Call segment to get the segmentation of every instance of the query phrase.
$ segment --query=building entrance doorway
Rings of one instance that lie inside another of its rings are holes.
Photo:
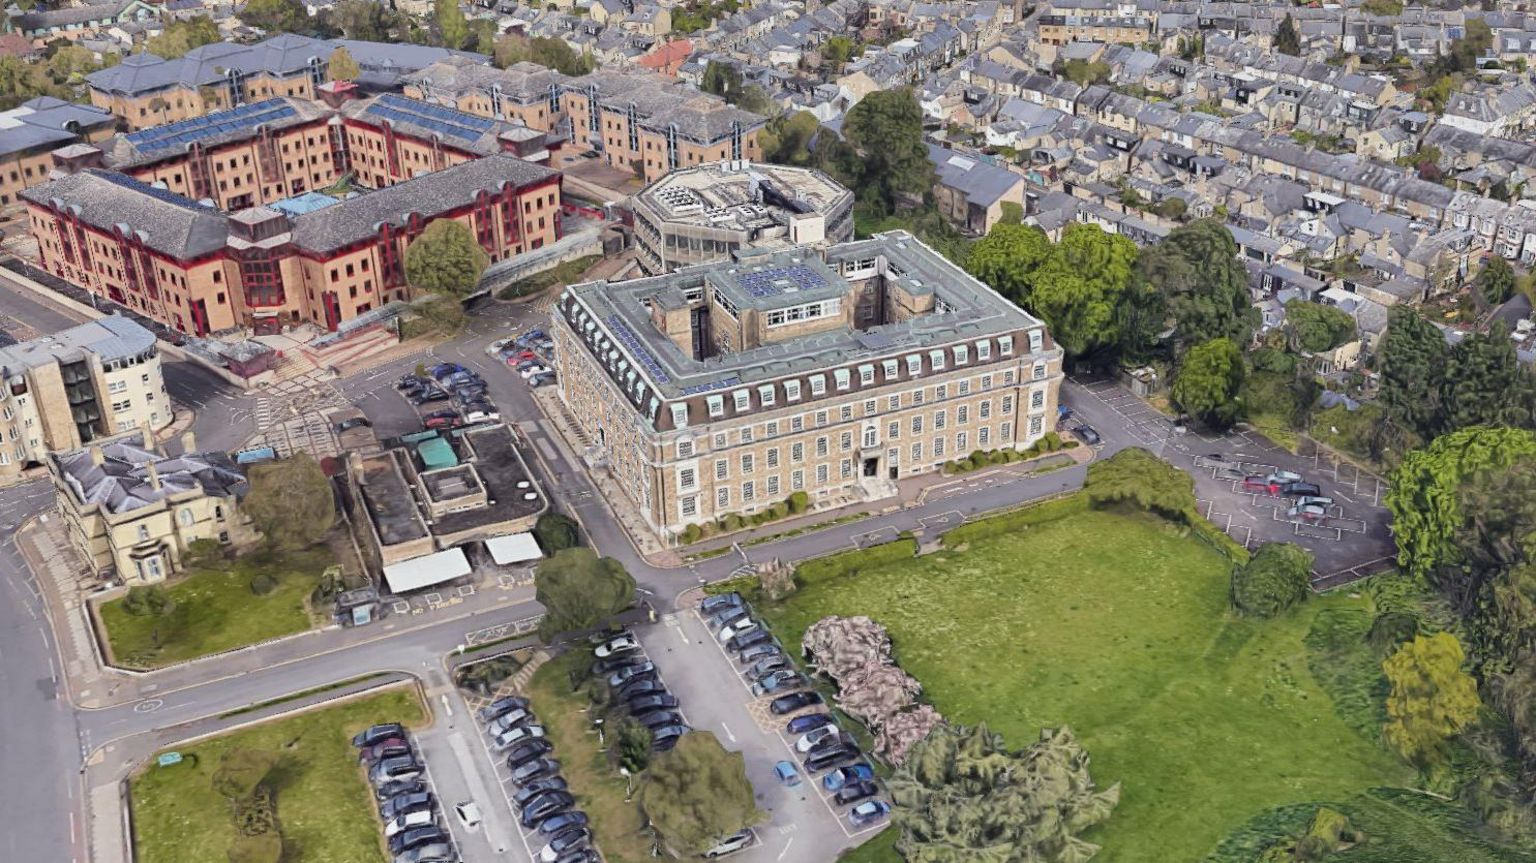
[[[868,477],[874,477],[878,476],[878,457],[872,457],[863,459],[863,476]]]

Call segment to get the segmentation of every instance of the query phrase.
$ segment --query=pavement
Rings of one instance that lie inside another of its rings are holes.
[[[511,631],[538,610],[530,591],[484,591],[456,605],[394,617],[360,630],[322,630],[128,680],[95,710],[71,706],[61,685],[61,652],[53,639],[40,587],[17,550],[15,528],[52,505],[46,481],[0,488],[0,523],[8,526],[0,551],[0,569],[12,601],[0,602],[0,750],[3,764],[29,781],[0,786],[0,807],[26,831],[7,831],[0,844],[3,859],[87,860],[85,817],[102,837],[96,848],[96,860],[125,860],[120,811],[121,779],[164,732],[238,708],[372,672],[406,673],[422,681],[438,721],[421,741],[445,796],[490,794],[495,774],[484,772],[459,720],[467,708],[447,680],[442,658],[491,631]],[[393,382],[421,362],[451,360],[481,371],[505,419],[517,425],[543,484],[561,510],[579,518],[594,546],[627,566],[645,595],[667,614],[685,589],[731,576],[746,562],[773,559],[792,561],[872,544],[906,530],[929,538],[974,516],[1078,488],[1086,472],[1080,464],[1038,476],[990,471],[932,482],[904,506],[898,499],[856,523],[768,541],[733,553],[676,566],[657,567],[643,557],[564,440],[549,427],[524,382],[483,351],[491,341],[545,321],[547,301],[485,304],[457,339],[334,382],[333,386],[368,413],[381,437],[415,429],[414,412],[393,391]],[[755,726],[744,701],[717,697],[731,668],[724,657],[710,658],[687,619],[671,618],[643,634],[697,725],[727,729],[748,754],[755,784],[775,818],[759,837],[778,859],[825,860],[851,840],[818,799],[795,799],[762,780],[762,766],[776,761],[773,737]],[[1251,435],[1202,439],[1176,435],[1166,420],[1142,416],[1111,387],[1069,381],[1062,400],[1099,429],[1105,454],[1130,445],[1146,445],[1197,475],[1197,492],[1214,513],[1233,513],[1227,526],[1252,523],[1249,542],[1290,526],[1263,527],[1261,510],[1196,464],[1196,458],[1220,450],[1282,465],[1295,464],[1349,495],[1380,487],[1315,455],[1293,457],[1263,450]],[[166,363],[167,386],[178,401],[195,406],[198,447],[237,447],[250,435],[254,400],[185,362]],[[1390,552],[1390,538],[1373,508],[1354,498],[1346,511],[1360,514],[1365,530],[1335,539],[1308,537],[1327,567],[1362,566]],[[0,269],[0,313],[50,330],[71,324],[68,316],[8,287]],[[470,861],[522,856],[489,823],[478,839],[464,836]]]

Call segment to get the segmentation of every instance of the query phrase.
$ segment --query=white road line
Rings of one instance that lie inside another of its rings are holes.
[[[736,743],[737,739],[727,725],[722,721],[720,725],[732,743]]]
[[[776,858],[783,861],[794,841],[795,837],[791,836],[786,842],[784,847]]]

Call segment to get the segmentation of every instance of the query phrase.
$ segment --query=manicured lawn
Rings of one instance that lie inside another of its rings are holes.
[[[1305,639],[1317,613],[1362,602],[1342,596],[1314,599],[1284,618],[1260,623],[1235,619],[1227,614],[1228,562],[1210,548],[1151,517],[1084,511],[931,555],[872,566],[855,575],[809,585],[780,604],[762,608],[787,644],[796,644],[805,627],[826,614],[867,614],[890,629],[899,663],[925,685],[925,694],[952,722],[985,722],[1014,745],[1025,746],[1046,726],[1072,725],[1093,757],[1093,774],[1101,786],[1123,782],[1122,802],[1109,822],[1086,837],[1105,846],[1098,860],[1113,863],[1198,860],[1234,829],[1262,811],[1287,803],[1346,798],[1371,786],[1408,783],[1411,772],[1342,719],[1309,670]]]
[[[313,625],[307,602],[326,567],[336,562],[327,545],[277,555],[258,551],[216,566],[195,569],[164,586],[174,605],[165,616],[141,616],[127,613],[120,598],[103,604],[99,611],[113,657],[123,665],[142,668],[159,667],[307,630]],[[252,578],[263,571],[275,577],[278,586],[266,595],[255,595],[250,586]]]
[[[856,848],[849,851],[837,858],[837,863],[899,863],[901,857],[894,847],[899,836],[899,831],[893,827],[888,827]]]
[[[579,808],[588,813],[596,840],[605,860],[615,863],[641,863],[650,859],[651,839],[644,830],[645,822],[637,804],[625,801],[626,781],[610,766],[607,754],[599,751],[598,737],[592,730],[586,710],[589,703],[584,691],[571,692],[569,673],[591,663],[590,652],[573,650],[541,666],[532,677],[528,689],[533,711],[546,730],[547,738],[555,745],[553,755],[561,764],[563,774]],[[640,781],[638,777],[633,780],[637,789]]]
[[[225,752],[241,747],[281,753],[269,780],[274,789],[277,818],[284,841],[286,863],[381,863],[388,860],[371,794],[349,737],[370,724],[392,720],[419,725],[425,715],[414,689],[397,689],[246,728],[178,749],[185,760],[171,767],[150,766],[131,780],[131,802],[138,863],[207,863],[224,860],[236,833],[229,802],[212,789],[211,780]]]

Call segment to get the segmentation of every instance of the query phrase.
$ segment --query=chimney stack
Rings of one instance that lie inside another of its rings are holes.
[[[105,462],[105,457],[104,452],[100,445],[93,445],[89,447],[90,457],[93,464],[97,466],[102,466]]]
[[[196,440],[194,431],[188,430],[181,435],[182,454],[185,455],[196,452]]]
[[[147,480],[152,489],[156,491],[160,491],[162,486],[155,461],[150,461],[146,463],[147,473]]]

